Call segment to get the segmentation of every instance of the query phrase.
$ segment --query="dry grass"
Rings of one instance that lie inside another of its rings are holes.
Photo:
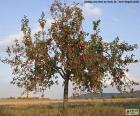
[[[72,100],[73,99],[69,100],[69,116],[123,116],[126,108],[140,108],[140,99],[96,99]],[[0,102],[0,116],[62,116],[63,107],[62,106],[62,100],[55,100],[37,99],[1,99]]]
[[[25,105],[27,106],[0,106],[0,116],[62,116],[62,107],[60,106],[54,106],[40,105],[36,106],[36,105],[29,106]],[[124,114],[124,108],[122,107],[99,106],[90,106],[86,105],[88,106],[77,106],[69,107],[69,115],[67,116],[121,116],[121,114]]]
[[[61,103],[64,101],[60,100],[56,100],[40,99],[0,99],[0,105],[46,105],[54,103]],[[112,103],[116,102],[119,103],[124,102],[122,103],[129,102],[140,102],[140,98],[118,98],[116,99],[69,99],[70,104],[71,103],[76,103],[74,102],[79,103],[109,103],[114,102]]]

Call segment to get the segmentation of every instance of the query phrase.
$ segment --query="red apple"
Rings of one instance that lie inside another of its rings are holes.
[[[84,54],[80,56],[80,60],[84,62],[86,61],[86,56]]]
[[[81,50],[84,50],[85,48],[85,46],[82,42],[79,46]]]

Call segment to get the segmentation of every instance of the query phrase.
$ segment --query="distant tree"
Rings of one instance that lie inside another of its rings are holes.
[[[24,36],[22,43],[19,44],[17,40],[15,41],[15,45],[9,48],[7,52],[11,57],[6,58],[5,61],[11,65],[13,69],[13,73],[15,76],[13,79],[13,83],[18,85],[27,87],[31,87],[29,90],[33,90],[33,88],[38,88],[37,85],[45,87],[49,87],[57,81],[59,76],[64,80],[64,96],[63,100],[64,110],[64,116],[68,116],[68,87],[70,80],[77,89],[88,92],[101,92],[107,80],[110,80],[112,86],[116,86],[119,91],[126,90],[124,89],[129,88],[133,85],[139,84],[131,80],[126,76],[126,72],[128,72],[128,65],[138,61],[134,59],[134,55],[127,52],[130,52],[137,48],[137,44],[131,45],[125,42],[120,42],[118,37],[111,42],[105,42],[99,34],[99,26],[100,20],[93,22],[93,31],[95,31],[91,35],[89,40],[87,40],[88,33],[84,32],[82,28],[82,23],[84,19],[82,13],[82,11],[78,5],[74,3],[73,5],[62,4],[61,2],[55,1],[52,5],[50,9],[52,17],[54,21],[51,26],[47,34],[44,29],[46,22],[44,18],[44,12],[39,20],[40,27],[41,25],[41,30],[33,36],[31,34],[31,30],[28,25],[29,20],[25,16],[22,22],[22,29]],[[28,86],[24,83],[28,83]]]

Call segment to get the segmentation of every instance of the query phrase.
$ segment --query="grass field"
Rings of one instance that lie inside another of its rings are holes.
[[[69,100],[69,116],[124,116],[125,112],[125,109],[140,109],[140,99],[125,99],[121,98],[123,99],[93,99],[75,100]],[[62,116],[62,112],[63,108],[62,104],[62,100],[56,100],[38,99],[0,99],[0,116]]]

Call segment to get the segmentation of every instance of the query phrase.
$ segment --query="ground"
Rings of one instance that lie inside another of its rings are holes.
[[[69,102],[69,116],[124,116],[125,114],[125,110],[128,109],[139,109],[140,111],[140,98],[123,98],[119,99],[115,98],[116,99],[70,99]],[[62,104],[62,100],[57,100],[39,99],[0,99],[0,116],[62,116],[63,107]]]

